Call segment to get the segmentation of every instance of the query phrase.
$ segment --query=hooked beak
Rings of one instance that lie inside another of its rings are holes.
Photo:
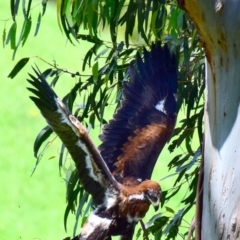
[[[155,212],[159,209],[159,202],[153,203],[152,201],[152,204],[154,208]]]
[[[155,191],[149,191],[147,195],[146,195],[148,199],[150,204],[154,207],[154,208],[156,212],[159,208],[161,196],[162,193],[160,189],[159,193],[158,191],[153,192]]]
[[[154,208],[154,209],[156,212],[159,208],[160,203],[160,199],[156,200],[156,198],[154,202],[151,198],[148,197],[149,200],[151,204]]]

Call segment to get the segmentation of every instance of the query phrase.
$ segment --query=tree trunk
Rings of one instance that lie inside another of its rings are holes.
[[[201,236],[198,238],[204,240],[209,239],[213,240],[218,239],[240,239],[240,110],[239,106],[240,100],[240,1],[234,0],[222,0],[217,1],[209,0],[179,0],[179,4],[188,14],[198,29],[206,55],[206,86],[205,123],[204,173],[203,178],[202,221],[196,225],[201,226]]]

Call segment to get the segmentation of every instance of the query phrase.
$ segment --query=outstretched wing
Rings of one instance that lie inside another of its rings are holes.
[[[164,146],[169,139],[174,129],[177,113],[176,99],[177,85],[177,66],[175,56],[171,55],[167,46],[161,47],[160,44],[153,44],[150,52],[144,50],[144,62],[138,53],[136,66],[131,64],[129,70],[131,80],[128,82],[124,82],[123,89],[123,99],[120,108],[109,123],[104,126],[102,135],[99,136],[103,142],[99,147],[101,153],[112,173],[121,177],[131,177],[143,179],[150,179],[154,166],[161,151]]]
[[[60,101],[55,93],[48,84],[44,76],[34,68],[37,78],[30,74],[31,80],[27,81],[35,88],[27,88],[36,96],[30,96],[31,100],[35,103],[50,126],[59,137],[69,152],[76,165],[79,174],[79,178],[85,190],[92,195],[93,201],[97,204],[103,202],[104,194],[109,184],[109,181],[113,183],[117,188],[117,183],[101,156],[97,148],[93,144],[89,137],[86,129],[71,113],[67,108],[62,101]]]

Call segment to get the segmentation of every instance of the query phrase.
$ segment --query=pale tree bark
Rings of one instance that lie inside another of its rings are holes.
[[[202,228],[201,233],[198,239],[207,240],[224,239],[240,239],[240,110],[239,106],[240,100],[240,0],[225,0],[220,1],[208,0],[179,0],[179,4],[188,14],[199,31],[206,54],[206,87],[207,91],[206,95],[205,114],[205,148],[204,152],[202,214],[195,226]]]

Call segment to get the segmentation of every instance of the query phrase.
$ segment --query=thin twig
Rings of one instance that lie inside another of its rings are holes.
[[[144,222],[141,220],[140,221],[141,227],[143,231],[143,235],[145,240],[149,240],[148,235],[148,231],[146,230]]]

